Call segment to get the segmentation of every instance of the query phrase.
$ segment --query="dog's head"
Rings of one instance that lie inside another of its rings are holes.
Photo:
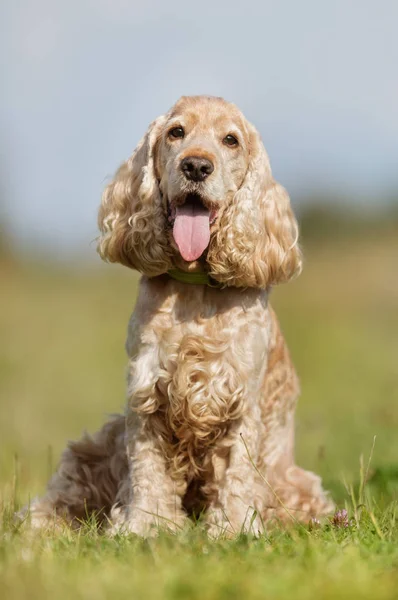
[[[123,163],[104,193],[99,215],[99,225],[102,235],[99,241],[99,252],[104,259],[131,267],[149,276],[161,275],[176,266],[187,271],[204,269],[217,281],[226,285],[242,287],[265,287],[288,280],[301,269],[301,255],[297,244],[298,230],[286,191],[273,180],[267,155],[258,133],[235,106],[219,98],[199,96],[181,98],[170,111],[153,122],[130,159]]]

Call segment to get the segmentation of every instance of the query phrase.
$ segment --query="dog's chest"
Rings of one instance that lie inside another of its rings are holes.
[[[259,374],[265,366],[266,342],[266,330],[240,318],[236,310],[235,314],[219,316],[201,321],[179,324],[164,333],[159,343],[160,372],[157,387],[164,412],[165,420],[170,432],[177,443],[178,452],[190,456],[194,465],[203,452],[217,441],[225,438],[232,423],[240,419],[247,408],[249,402],[257,396],[255,388],[260,378]]]
[[[164,424],[175,440],[189,440],[200,445],[201,441],[206,445],[223,435],[231,423],[241,417],[250,402],[255,401],[261,376],[265,369],[269,336],[269,321],[266,301],[259,295],[248,298],[241,293],[235,297],[230,293],[220,301],[220,296],[207,291],[200,296],[189,289],[182,298],[170,296],[148,316],[147,304],[139,302],[130,324],[127,348],[131,358],[129,370],[129,402],[132,409],[141,413],[160,413],[164,415]]]

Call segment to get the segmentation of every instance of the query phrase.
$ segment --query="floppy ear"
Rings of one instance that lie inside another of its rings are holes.
[[[220,216],[219,229],[212,238],[207,258],[210,269],[210,274],[214,279],[227,285],[241,287],[258,287],[263,288],[287,281],[301,271],[301,253],[298,246],[298,226],[290,205],[289,197],[285,189],[273,180],[267,154],[257,131],[249,123],[250,145],[250,156],[248,169],[242,185],[235,195],[233,199]]]
[[[98,222],[101,233],[98,244],[98,252],[103,259],[112,262],[118,262],[150,276],[158,275],[167,271],[171,266],[166,235],[166,219],[162,205],[160,192],[155,172],[154,158],[165,117],[162,116],[152,123],[131,157],[121,165],[114,178],[104,191],[99,212]]]

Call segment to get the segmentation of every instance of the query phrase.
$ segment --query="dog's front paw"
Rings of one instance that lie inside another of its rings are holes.
[[[239,507],[231,507],[225,510],[219,508],[211,510],[206,519],[208,527],[207,531],[209,536],[214,539],[222,537],[232,538],[240,534],[250,534],[256,537],[260,535],[263,530],[263,526],[255,508],[249,507],[244,511],[240,505]]]
[[[111,512],[110,525],[108,529],[108,534],[112,536],[117,535],[127,535],[132,533],[144,538],[151,537],[156,537],[160,531],[176,532],[182,528],[188,518],[182,513],[175,515],[164,516],[160,514],[150,513],[146,510],[136,507],[132,508],[122,507],[114,507]]]
[[[110,536],[135,534],[141,537],[155,537],[158,529],[154,520],[151,516],[147,515],[143,512],[137,510],[133,510],[128,507],[123,507],[117,506],[112,508],[110,518],[109,526],[106,533]]]
[[[124,533],[129,534],[134,534],[144,538],[152,537],[156,537],[159,532],[159,527],[155,519],[151,518],[147,518],[137,514],[133,514],[125,523],[124,528]]]

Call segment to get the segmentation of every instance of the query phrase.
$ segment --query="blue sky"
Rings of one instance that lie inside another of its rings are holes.
[[[4,0],[0,12],[2,91],[0,99],[2,215],[18,240],[51,248],[54,253],[72,252],[79,246],[93,253],[89,245],[96,234],[96,215],[102,188],[120,162],[130,154],[151,120],[168,109],[180,95],[202,93],[222,96],[235,102],[259,129],[269,153],[275,176],[287,187],[296,206],[320,190],[329,196],[346,197],[377,205],[385,195],[398,188],[398,1],[250,0],[234,3],[230,0],[190,2],[177,0],[137,2],[133,0]]]

